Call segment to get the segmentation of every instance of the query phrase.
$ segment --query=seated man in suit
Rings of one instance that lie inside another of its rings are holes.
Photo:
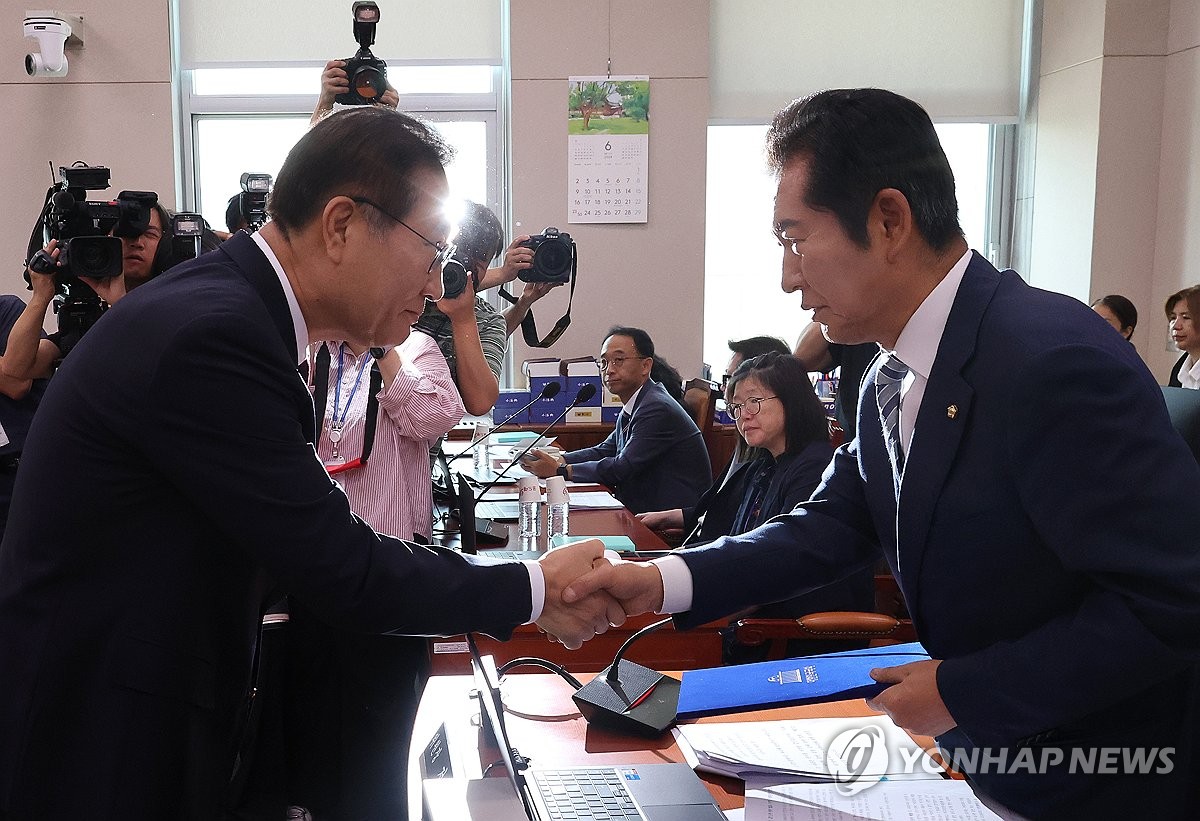
[[[313,451],[317,433],[312,400],[297,370],[310,340],[345,339],[360,348],[402,343],[427,296],[441,296],[441,266],[453,251],[443,207],[449,151],[435,131],[389,108],[363,107],[334,115],[313,127],[290,149],[269,204],[270,221],[254,235],[238,233],[217,250],[165,273],[127,296],[89,330],[53,378],[30,428],[0,556],[0,819],[221,818],[245,802],[238,791],[253,763],[246,730],[258,683],[257,647],[263,612],[282,592],[344,629],[426,636],[480,630],[502,637],[532,619],[573,647],[622,616],[604,601],[574,612],[561,606],[560,589],[604,552],[596,540],[552,552],[540,563],[499,562],[415,544],[378,533],[358,518]],[[284,818],[283,798],[261,817]]]
[[[711,467],[704,440],[694,421],[664,387],[650,378],[655,356],[653,341],[643,329],[614,326],[605,339],[599,364],[606,387],[620,398],[624,407],[612,434],[595,447],[564,453],[559,459],[535,448],[524,462],[528,470],[544,478],[557,473],[577,482],[596,482],[606,486],[633,513],[694,506],[711,481]]]
[[[958,223],[953,175],[928,114],[912,101],[880,89],[829,90],[795,102],[777,115],[768,134],[768,154],[778,181],[774,217],[786,276],[792,276],[829,340],[849,344],[876,342],[883,348],[862,385],[857,438],[839,449],[810,501],[754,530],[642,565],[602,563],[564,596],[609,588],[631,612],[674,612],[678,628],[694,626],[746,606],[798,594],[875,561],[881,549],[900,585],[929,659],[872,672],[884,687],[871,703],[907,730],[936,737],[943,754],[963,770],[977,791],[1020,815],[1039,818],[1200,818],[1197,796],[1197,662],[1200,657],[1200,545],[1190,511],[1200,496],[1200,468],[1171,426],[1159,387],[1134,349],[1085,304],[1031,287],[1012,271],[1001,272],[968,248]]]

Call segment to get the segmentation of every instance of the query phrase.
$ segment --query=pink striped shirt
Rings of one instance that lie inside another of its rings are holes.
[[[385,384],[378,396],[379,411],[372,451],[366,466],[339,473],[333,477],[344,490],[354,513],[380,532],[410,540],[414,533],[429,538],[432,528],[432,504],[429,447],[462,419],[465,409],[446,362],[435,341],[425,333],[412,333],[400,347],[386,356],[400,356],[405,363],[391,384]],[[325,342],[332,354],[325,416],[317,451],[323,463],[332,459],[335,449],[329,435],[334,419],[346,422],[335,451],[347,461],[361,456],[370,376],[370,353],[357,357],[338,341]],[[340,360],[341,384],[338,388]]]

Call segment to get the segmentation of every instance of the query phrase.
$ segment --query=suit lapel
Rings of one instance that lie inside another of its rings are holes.
[[[287,300],[275,271],[249,234],[240,231],[219,247],[218,251],[227,255],[259,295],[277,331],[288,358],[294,361],[299,353],[294,350],[296,345],[296,334]],[[307,439],[315,444],[317,427],[313,410],[302,422]],[[296,375],[306,396],[310,396],[306,382],[297,370]]]
[[[974,355],[983,316],[1000,280],[999,272],[977,254],[973,254],[951,309],[925,390],[909,449],[901,491],[897,523],[898,559],[905,578],[906,594],[916,601],[918,582],[932,518],[970,418],[974,391],[963,375],[964,368]]]

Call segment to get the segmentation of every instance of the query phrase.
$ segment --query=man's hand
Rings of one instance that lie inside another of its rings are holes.
[[[527,247],[522,247],[521,243],[529,241],[530,235],[520,235],[515,238],[506,249],[504,253],[503,263],[497,267],[488,269],[480,279],[479,291],[484,291],[511,282],[516,279],[521,271],[532,267],[533,250]]]
[[[458,296],[451,298],[444,297],[436,302],[438,309],[444,314],[451,319],[452,323],[456,321],[471,324],[475,324],[475,291],[470,277],[468,277],[464,289]]]
[[[519,298],[519,303],[529,307],[535,302],[543,297],[555,288],[560,286],[564,283],[552,282],[526,282]]]
[[[936,737],[954,728],[957,723],[944,704],[937,686],[936,671],[942,660],[924,660],[887,668],[876,668],[869,672],[874,681],[892,685],[866,702],[871,708],[887,714],[898,725],[911,733]]]
[[[614,565],[606,561],[597,564],[588,574],[570,584],[563,594],[563,600],[569,604],[576,602],[599,591],[605,591],[618,601],[627,616],[660,611],[664,596],[662,577],[658,569],[653,563],[635,562],[621,562]]]
[[[111,306],[126,295],[126,287],[123,275],[100,279],[89,277],[79,277],[82,281],[90,287],[104,300]]]
[[[663,511],[653,511],[634,515],[642,524],[653,530],[661,530],[682,528],[684,524],[683,513],[682,509],[677,508]]]
[[[608,566],[602,541],[592,539],[567,545],[549,552],[539,561],[546,583],[545,603],[537,625],[569,649],[577,649],[588,639],[624,622],[624,611],[612,597],[603,592],[595,592],[588,595],[575,597],[569,605],[564,602],[563,591],[567,584],[591,570],[593,563]]]
[[[541,478],[547,478],[556,474],[561,464],[556,458],[543,450],[534,448],[522,458],[520,464],[525,470]]]
[[[30,260],[30,266],[27,270],[29,279],[33,292],[33,300],[43,307],[48,307],[56,291],[55,278],[55,271],[58,266],[61,253],[56,239],[51,239],[49,243]],[[47,264],[53,266],[49,271],[45,271]],[[40,268],[45,272],[40,272],[35,268]]]

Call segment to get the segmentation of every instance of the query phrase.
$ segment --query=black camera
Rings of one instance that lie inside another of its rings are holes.
[[[576,268],[577,260],[576,245],[569,234],[561,232],[555,227],[547,227],[542,234],[532,236],[520,245],[533,249],[532,267],[521,271],[517,276],[522,282],[533,282],[566,283],[570,281],[572,272]]]
[[[376,26],[380,17],[380,11],[376,3],[369,0],[358,0],[352,4],[353,20],[353,33],[359,45],[358,53],[346,60],[344,68],[349,81],[349,90],[336,96],[335,102],[344,105],[370,105],[378,102],[387,89],[386,63],[372,54],[370,47],[375,41]]]
[[[478,291],[478,277],[475,271],[471,266],[469,261],[460,249],[445,264],[442,269],[443,293],[443,298],[455,298],[464,292],[469,277],[476,292]]]
[[[196,213],[180,212],[173,215],[171,230],[172,237],[171,260],[172,265],[192,259],[199,255],[205,228],[205,222],[202,216]]]
[[[80,277],[107,279],[122,275],[123,249],[120,239],[137,237],[149,230],[152,210],[158,203],[156,192],[122,191],[114,201],[93,201],[85,199],[89,190],[103,190],[110,186],[109,168],[77,165],[59,168],[60,182],[49,190],[31,236],[27,252],[27,266],[38,273],[53,274],[58,293],[54,304],[61,336],[59,346],[64,356],[106,309],[102,300]],[[42,249],[52,239],[57,240],[60,253],[57,264]],[[27,270],[24,278],[32,287]]]
[[[243,172],[240,177],[239,212],[248,229],[252,232],[259,230],[266,221],[266,212],[268,197],[273,185],[272,175],[264,173]]]

